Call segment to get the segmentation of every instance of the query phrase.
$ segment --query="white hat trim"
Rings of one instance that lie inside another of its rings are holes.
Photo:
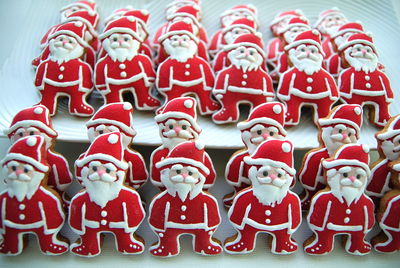
[[[268,125],[272,125],[278,128],[280,132],[284,135],[288,134],[281,124],[277,122],[277,121],[270,118],[262,117],[264,118],[258,118],[248,121],[239,122],[237,125],[238,129],[241,130],[247,129],[254,125],[259,123],[263,123]]]
[[[6,162],[10,161],[11,160],[17,160],[25,162],[30,164],[34,166],[39,170],[43,172],[47,172],[49,168],[49,167],[37,161],[32,158],[22,154],[16,153],[8,153],[5,158],[1,161],[1,165],[2,165]]]
[[[179,157],[168,157],[161,161],[156,163],[156,167],[159,168],[163,167],[164,166],[173,164],[178,163],[186,164],[194,166],[200,168],[207,176],[210,172],[209,169],[202,163],[189,158]]]

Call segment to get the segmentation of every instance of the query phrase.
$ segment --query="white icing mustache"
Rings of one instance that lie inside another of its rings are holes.
[[[91,174],[87,177],[92,181],[95,181],[100,180],[106,182],[114,182],[116,179],[116,177],[114,177],[106,173],[102,174],[101,176],[96,172]]]
[[[359,180],[356,179],[353,183],[349,178],[345,178],[341,180],[340,179],[340,184],[344,186],[353,186],[357,188],[359,188],[364,184]]]
[[[23,173],[19,175],[16,174],[16,172],[13,172],[7,176],[7,179],[15,180],[26,181],[30,181],[31,179],[31,177],[26,174]]]
[[[265,140],[262,136],[258,136],[258,137],[251,138],[251,142],[255,144],[258,144],[264,141]]]
[[[241,54],[236,55],[236,58],[242,61],[256,62],[256,58],[255,57],[248,54],[248,55],[243,54],[239,53]]]
[[[183,41],[171,41],[170,44],[174,47],[181,47],[188,48],[190,46],[189,42]]]
[[[285,180],[280,179],[276,179],[272,180],[269,176],[267,177],[257,177],[258,181],[263,184],[272,184],[278,187],[282,187],[286,182]]]
[[[66,43],[64,44],[60,41],[55,41],[54,43],[54,47],[59,48],[67,48],[69,50],[73,49],[73,47],[70,43]]]
[[[163,132],[163,134],[164,136],[169,138],[174,137],[179,137],[189,139],[189,138],[193,138],[193,135],[188,131],[182,129],[178,134],[174,129]]]
[[[170,180],[175,183],[181,183],[190,184],[194,184],[198,182],[198,179],[193,178],[192,176],[188,176],[185,178],[181,175],[176,175],[172,177],[171,176]]]
[[[116,42],[112,42],[110,46],[110,47],[114,49],[119,48],[130,48],[130,47],[129,43],[125,42],[119,43],[117,40]]]
[[[363,52],[359,51],[361,52],[356,51],[358,52],[352,52],[351,55],[353,57],[364,59],[366,59],[370,60],[374,59],[374,57],[371,53],[367,52],[364,55]]]
[[[319,57],[318,56],[311,53],[307,56],[307,54],[303,52],[302,52],[296,56],[300,60],[304,59],[305,60],[311,60],[315,62],[318,62],[319,61]]]

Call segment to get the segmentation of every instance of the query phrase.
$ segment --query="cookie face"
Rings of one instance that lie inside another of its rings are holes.
[[[3,239],[0,245],[0,253],[13,256],[21,254],[23,249],[26,245],[24,239],[24,234],[36,234],[39,242],[40,249],[43,254],[54,255],[58,255],[62,254],[68,250],[68,245],[59,234],[64,222],[65,215],[63,211],[60,196],[46,185],[47,175],[49,170],[49,166],[46,160],[46,151],[44,138],[37,135],[22,138],[15,142],[10,148],[1,163],[3,167],[5,176],[6,190],[1,193],[0,198],[0,204],[3,212],[1,216],[0,229],[2,233]]]

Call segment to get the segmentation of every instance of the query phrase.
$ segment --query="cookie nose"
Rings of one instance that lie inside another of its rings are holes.
[[[356,177],[354,176],[350,176],[349,178],[353,183],[356,179]]]
[[[278,177],[274,174],[272,174],[268,176],[273,180],[274,180]]]
[[[15,171],[16,175],[19,175],[23,173],[23,171],[18,169]]]
[[[267,140],[269,136],[269,134],[267,133],[263,133],[262,136],[265,140]]]
[[[105,170],[98,170],[97,172],[99,176],[102,176],[105,172]]]
[[[182,129],[179,127],[175,127],[174,130],[178,135],[179,133]]]

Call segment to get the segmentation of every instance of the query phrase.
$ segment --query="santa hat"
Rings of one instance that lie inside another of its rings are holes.
[[[381,141],[389,139],[400,134],[400,114],[391,118],[388,122],[385,128],[377,133],[376,134],[376,138]]]
[[[166,18],[168,21],[172,21],[175,17],[187,17],[191,19],[196,25],[196,26],[200,28],[201,26],[199,22],[199,21],[201,18],[200,12],[200,8],[198,6],[188,5],[189,6],[184,6],[180,8],[174,13],[170,15]]]
[[[199,9],[200,9],[200,5],[201,1],[199,0],[175,0],[166,5],[165,9],[168,9],[178,4],[183,4],[185,6],[194,6]]]
[[[321,44],[321,37],[319,31],[315,30],[309,30],[301,33],[296,36],[293,42],[287,45],[283,48],[287,51],[303,44],[310,45],[315,45],[319,50],[322,55],[325,56]]]
[[[87,128],[103,124],[108,125],[112,125],[118,127],[122,132],[128,136],[133,137],[137,134],[133,126],[133,120],[132,118],[133,108],[131,104],[127,102],[121,102],[119,103],[112,103],[102,106],[86,124]]]
[[[291,175],[294,176],[296,171],[293,167],[293,145],[290,141],[286,140],[266,140],[258,146],[255,152],[250,156],[244,158],[245,163],[249,165],[270,165],[274,167],[282,168]]]
[[[20,139],[13,144],[9,149],[5,157],[1,162],[2,167],[12,160],[24,162],[31,165],[39,171],[43,172],[47,172],[49,168],[46,160],[45,139],[38,135],[28,136]]]
[[[142,26],[144,28],[146,28],[149,21],[150,15],[149,11],[146,9],[132,9],[127,11],[122,15],[125,16],[131,16],[135,17]]]
[[[210,171],[205,164],[205,156],[204,145],[201,141],[197,140],[198,141],[192,141],[184,142],[176,146],[168,155],[165,159],[155,164],[158,169],[163,167],[167,168],[173,166],[171,165],[178,164],[189,165],[200,169],[203,174],[208,175]]]
[[[344,15],[341,10],[340,11],[337,7],[333,7],[333,8],[326,10],[322,11],[319,15],[317,20],[314,25],[314,28],[317,28],[326,17],[332,15],[340,15],[344,16]]]
[[[81,21],[82,22],[86,25],[90,32],[93,36],[97,36],[97,33],[95,29],[97,27],[99,19],[99,16],[97,12],[91,10],[89,11],[85,10],[82,10],[71,13],[66,19],[65,22]]]
[[[49,110],[43,105],[36,105],[31,107],[23,109],[16,114],[13,119],[9,128],[4,130],[4,134],[8,136],[9,138],[13,135],[16,130],[22,127],[26,128],[32,126],[39,128],[40,130],[44,132],[49,136],[53,138],[57,137],[57,133],[54,129],[52,125],[51,118],[49,114]]]
[[[360,22],[350,22],[341,26],[335,33],[331,35],[331,38],[335,38],[349,32],[356,33],[363,33],[364,31],[364,29]]]
[[[171,36],[174,35],[188,35],[191,39],[197,43],[199,42],[199,40],[195,35],[193,29],[192,23],[191,23],[190,19],[183,19],[183,20],[170,24],[165,33],[159,37],[158,42],[161,43],[166,39]]]
[[[293,17],[297,17],[304,16],[304,12],[302,10],[298,9],[294,10],[291,10],[282,12],[277,14],[270,24],[270,28],[271,27],[276,24],[285,19]]]
[[[376,52],[376,48],[373,42],[373,41],[371,33],[355,33],[348,38],[347,41],[338,47],[339,50],[342,51],[351,46],[358,44],[368,45],[369,46]]]
[[[106,162],[111,162],[119,168],[124,170],[128,168],[128,164],[124,160],[124,149],[122,143],[122,134],[118,132],[111,132],[98,136],[91,144],[88,150],[84,154],[83,158],[79,159],[75,162],[78,167],[82,167],[92,161],[96,160]]]
[[[156,115],[154,119],[158,123],[165,121],[170,118],[184,119],[190,122],[190,123],[196,132],[199,133],[201,132],[201,128],[197,123],[197,113],[196,111],[197,103],[195,99],[191,97],[179,97],[169,101],[164,107],[160,114]]]
[[[325,127],[332,126],[339,124],[345,124],[350,126],[356,130],[356,134],[359,138],[360,133],[360,129],[362,124],[362,120],[363,114],[362,108],[360,105],[352,104],[341,104],[343,105],[336,106],[330,114],[330,116],[325,118],[319,119],[318,122],[321,127]]]
[[[237,48],[241,46],[250,47],[255,48],[265,59],[265,53],[263,49],[262,34],[258,32],[255,34],[245,34],[241,35],[235,39],[235,41],[231,44],[224,46],[224,51],[229,51]]]
[[[93,0],[85,0],[81,1],[77,1],[69,4],[63,7],[62,7],[60,11],[63,11],[70,8],[74,7],[78,7],[83,8],[87,10],[91,10],[96,11],[97,7],[97,5],[95,1]]]
[[[257,124],[262,124],[271,125],[277,127],[280,133],[285,136],[287,133],[284,128],[285,118],[285,107],[282,103],[278,102],[269,102],[257,106],[251,111],[249,116],[247,120],[238,123],[237,126],[241,131],[248,129]]]
[[[257,20],[257,10],[255,6],[250,4],[246,4],[248,5],[237,5],[225,11],[221,14],[221,17],[223,17],[231,14],[235,12],[244,12],[253,17],[256,22]]]
[[[340,169],[338,168],[345,166],[355,166],[363,168],[367,172],[368,176],[370,172],[369,165],[369,147],[365,144],[346,144],[342,146],[335,152],[334,157],[323,160],[322,163],[323,167],[328,170],[334,168]]]
[[[67,35],[75,38],[78,42],[78,43],[84,47],[88,47],[89,45],[84,39],[85,33],[87,30],[87,25],[80,21],[70,21],[72,22],[68,22],[64,23],[57,27],[55,31],[50,35],[48,39],[53,39],[60,35]]]
[[[113,17],[117,16],[121,17],[122,16],[127,12],[134,9],[133,8],[131,5],[129,5],[123,8],[119,8],[114,10],[111,14],[111,15],[104,19],[105,26],[106,25],[110,22],[116,19]]]
[[[307,18],[303,16],[299,16],[301,17],[294,17],[290,19],[287,25],[280,33],[283,33],[291,29],[291,28],[298,27],[306,27],[310,29],[312,28],[309,26],[309,22]]]
[[[255,34],[257,26],[255,22],[246,18],[242,18],[237,20],[236,20],[231,24],[228,26],[222,29],[223,34],[224,34],[230,31],[234,28],[241,28],[249,30],[251,34],[252,33]]]
[[[132,36],[137,40],[141,42],[143,41],[139,36],[137,32],[137,21],[135,17],[131,16],[124,16],[119,18],[108,23],[106,27],[101,35],[99,35],[99,39],[103,40],[104,39],[115,33],[126,33]]]

